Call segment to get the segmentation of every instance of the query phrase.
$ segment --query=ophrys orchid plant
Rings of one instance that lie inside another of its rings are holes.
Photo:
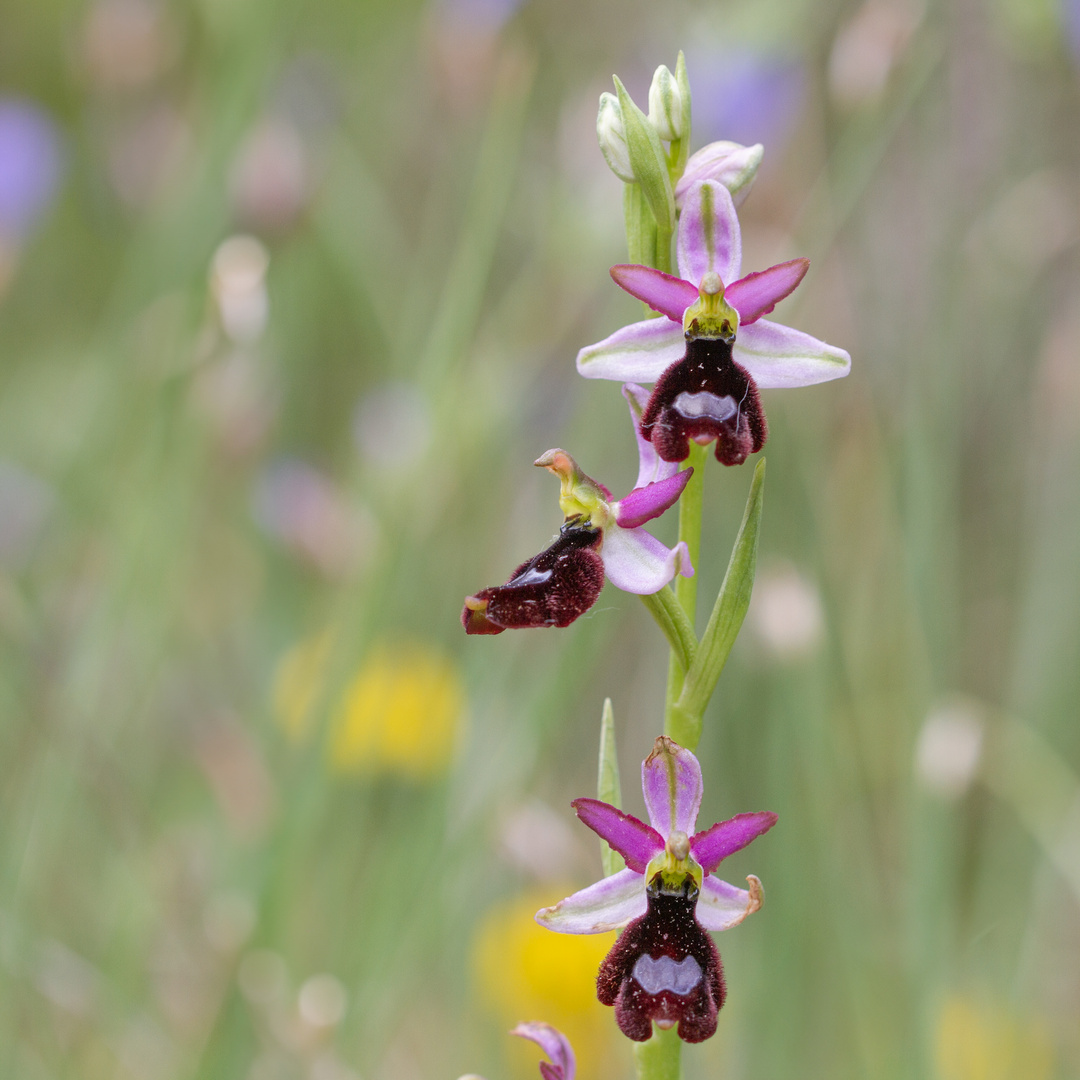
[[[737,465],[762,448],[769,433],[758,390],[820,383],[848,374],[847,352],[765,317],[802,282],[810,264],[802,257],[742,276],[742,237],[736,207],[747,195],[762,158],[762,147],[716,142],[690,157],[690,89],[682,54],[674,73],[659,67],[650,90],[647,116],[616,79],[616,93],[602,96],[597,128],[604,157],[625,186],[623,205],[631,261],[611,268],[613,280],[658,313],[581,350],[576,363],[582,376],[623,381],[639,449],[639,476],[632,492],[618,501],[562,450],[550,450],[535,462],[559,477],[563,526],[549,547],[517,568],[508,582],[467,597],[461,619],[468,633],[494,634],[513,627],[566,626],[595,604],[605,577],[624,590],[640,594],[671,645],[663,730],[641,768],[648,823],[622,811],[611,702],[603,709],[598,797],[574,800],[576,815],[601,837],[605,877],[536,914],[537,922],[554,931],[576,934],[622,931],[597,973],[597,997],[614,1009],[618,1028],[634,1042],[640,1080],[678,1077],[681,1041],[698,1042],[714,1034],[726,992],[720,958],[710,933],[731,928],[762,907],[762,887],[752,874],[745,890],[716,876],[721,862],[773,827],[777,817],[769,812],[744,813],[697,831],[703,781],[696,749],[708,703],[747,612],[755,572],[764,485],[764,460],[758,462],[723,583],[701,636],[696,628],[696,592],[707,447],[724,465]],[[564,1038],[541,1024],[516,1031],[541,1043],[553,1059],[540,1067],[546,1080],[572,1080],[574,1062]],[[679,541],[669,548],[641,527],[679,502]],[[669,272],[674,237],[678,276]]]

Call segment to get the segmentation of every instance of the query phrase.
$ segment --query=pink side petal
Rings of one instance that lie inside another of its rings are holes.
[[[625,529],[633,529],[661,515],[679,499],[693,472],[693,468],[687,468],[664,480],[648,484],[634,489],[625,497],[612,505],[618,525]]]
[[[647,906],[643,875],[628,868],[595,883],[550,907],[544,908],[536,913],[535,919],[540,925],[557,932],[577,934],[602,933],[621,928],[634,919],[646,912]]]
[[[760,389],[789,388],[815,384],[846,376],[850,369],[850,357],[847,352],[786,326],[762,319],[738,331],[733,352],[734,359],[746,369]]]
[[[589,798],[578,798],[571,804],[580,819],[625,859],[628,867],[643,875],[650,859],[664,849],[664,838],[647,824],[607,803]]]
[[[679,472],[679,462],[667,462],[660,458],[652,442],[642,436],[640,424],[642,415],[651,395],[649,391],[635,383],[625,383],[622,389],[623,394],[627,401],[635,431],[639,454],[639,472],[635,488],[645,487],[650,483],[667,479]]]
[[[625,326],[600,342],[582,349],[577,356],[577,370],[583,377],[611,379],[622,381],[655,382],[667,367],[683,357],[686,347],[681,327],[666,319],[650,319]]]
[[[705,875],[695,911],[696,918],[701,927],[710,931],[723,931],[741,923],[746,917],[759,909],[763,899],[760,882],[755,876],[748,877],[751,891],[740,889],[712,875]]]
[[[643,793],[651,824],[666,839],[673,830],[680,830],[689,836],[693,833],[701,800],[703,787],[700,766],[694,754],[662,735],[657,740],[651,753],[642,766],[642,779]]]
[[[678,574],[689,577],[694,574],[686,542],[681,542],[671,550],[642,528],[624,529],[614,523],[604,530],[604,538],[600,553],[606,576],[618,589],[640,595],[650,595],[658,591]]]
[[[690,840],[691,852],[706,873],[714,872],[723,859],[740,850],[774,826],[778,816],[771,812],[754,812],[740,814],[694,835]]]
[[[634,264],[620,264],[611,268],[610,273],[614,281],[623,289],[681,326],[685,309],[699,299],[699,289],[690,282],[650,267]]]
[[[726,289],[725,298],[739,313],[741,329],[751,324],[762,316],[772,311],[777,303],[791,293],[801,281],[810,266],[808,259],[799,258],[751,274],[733,283]]]
[[[576,1058],[567,1037],[551,1025],[539,1021],[518,1024],[510,1033],[530,1040],[539,1045],[551,1061],[560,1080],[574,1080],[576,1071]],[[542,1062],[541,1069],[544,1076],[549,1075]]]
[[[710,270],[717,272],[725,285],[738,279],[741,263],[741,231],[732,198],[724,186],[716,181],[706,181],[691,188],[685,199],[679,223],[677,250],[679,272],[682,278],[699,285],[703,275]]]

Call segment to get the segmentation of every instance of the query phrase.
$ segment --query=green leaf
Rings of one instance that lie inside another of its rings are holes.
[[[764,458],[757,463],[742,521],[721,588],[702,639],[684,680],[682,691],[673,711],[673,723],[679,730],[678,736],[673,729],[672,737],[683,746],[694,749],[700,736],[703,714],[742,625],[750,601],[756,569],[759,531],[762,512],[765,464]]]
[[[621,809],[621,789],[616,749],[613,709],[610,698],[606,698],[603,705],[599,756],[597,795],[599,799]],[[605,841],[601,840],[601,851],[602,863],[605,876],[610,876],[623,868],[624,861]]]
[[[617,76],[614,80],[621,108],[631,166],[661,234],[672,234],[675,222],[675,201],[665,153],[659,136],[647,117],[633,101]]]

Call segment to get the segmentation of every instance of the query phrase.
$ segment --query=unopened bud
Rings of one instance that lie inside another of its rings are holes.
[[[661,138],[669,142],[683,137],[682,98],[675,78],[665,65],[660,65],[656,70],[649,91],[649,109],[648,118]]]
[[[609,92],[601,93],[597,124],[597,134],[600,148],[607,163],[613,172],[624,182],[633,183],[636,179],[630,164],[630,158],[621,108],[617,97]]]

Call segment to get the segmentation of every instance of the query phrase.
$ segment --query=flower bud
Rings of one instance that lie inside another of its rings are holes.
[[[660,65],[656,70],[649,91],[649,109],[648,118],[661,138],[669,142],[684,137],[682,98],[675,78],[665,65]]]
[[[675,192],[676,202],[680,211],[686,194],[697,183],[708,180],[716,180],[728,189],[736,206],[740,205],[751,187],[764,154],[764,148],[760,143],[747,147],[729,141],[717,141],[706,146],[690,157],[683,175],[676,186]]]
[[[630,164],[630,158],[622,112],[618,99],[615,95],[609,92],[603,92],[600,97],[600,103],[597,121],[597,132],[600,148],[607,163],[613,172],[626,183],[634,183],[636,179]]]

